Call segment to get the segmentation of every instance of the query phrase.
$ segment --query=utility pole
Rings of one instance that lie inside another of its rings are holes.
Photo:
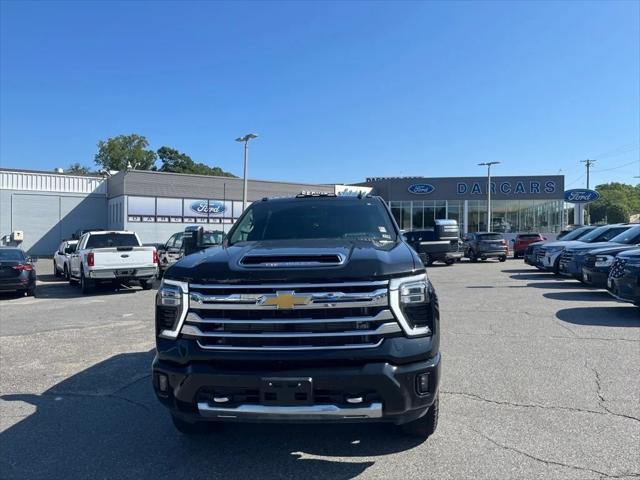
[[[501,163],[498,161],[494,161],[492,162],[485,162],[477,164],[480,166],[487,166],[487,231],[491,232],[492,223],[491,216],[491,166]]]
[[[582,160],[581,163],[585,163],[586,169],[586,188],[589,189],[590,187],[590,167],[597,161],[595,160],[585,159],[587,160]],[[588,203],[586,207],[587,217],[587,224],[590,224],[590,212],[589,205]]]
[[[590,167],[597,161],[595,160],[585,159],[587,160],[582,160],[581,163],[585,163],[586,169],[586,188],[589,189],[590,187]]]

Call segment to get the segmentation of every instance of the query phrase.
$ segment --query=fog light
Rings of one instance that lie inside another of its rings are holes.
[[[168,390],[168,378],[166,375],[160,374],[158,376],[158,386],[160,391],[163,392],[167,392]]]
[[[422,395],[427,394],[430,392],[429,388],[429,384],[430,374],[428,373],[422,373],[424,374],[419,374],[417,377],[417,388],[418,394]]]

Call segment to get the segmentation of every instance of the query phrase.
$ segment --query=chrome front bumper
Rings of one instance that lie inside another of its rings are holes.
[[[229,408],[213,405],[207,402],[198,402],[198,410],[201,416],[209,419],[244,420],[286,420],[295,421],[373,419],[381,418],[383,414],[382,403],[376,402],[363,406],[345,408],[330,404],[303,406],[268,406],[256,404],[247,404]]]

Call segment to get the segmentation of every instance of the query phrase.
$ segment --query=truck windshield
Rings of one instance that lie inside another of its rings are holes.
[[[614,237],[609,241],[623,244],[633,244],[640,243],[640,227],[633,227]]]
[[[308,198],[259,202],[252,204],[233,229],[230,235],[229,244],[247,241],[300,239],[346,239],[372,241],[391,242],[396,240],[396,233],[389,214],[379,200],[369,199]]]
[[[21,250],[13,249],[0,249],[0,261],[25,261],[25,256]]]
[[[564,236],[563,236],[561,240],[564,241],[570,241],[580,239],[594,229],[593,227],[584,227],[573,230]]]
[[[136,236],[131,233],[108,233],[106,234],[99,234],[91,235],[88,240],[85,248],[90,249],[117,247],[135,247],[140,245]]]
[[[502,234],[496,233],[487,233],[483,234],[478,234],[479,241],[480,240],[500,240],[504,238]]]

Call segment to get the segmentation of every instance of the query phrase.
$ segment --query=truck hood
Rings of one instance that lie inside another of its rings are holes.
[[[611,244],[605,248],[599,248],[590,251],[590,254],[597,255],[617,254],[624,251],[636,249],[639,247],[635,245],[625,245],[615,243],[617,244]]]
[[[405,243],[400,241],[394,243],[382,244],[366,241],[335,239],[337,240],[296,240],[248,242],[239,243],[229,246],[214,247],[185,257],[169,268],[165,274],[166,278],[193,283],[281,283],[334,282],[379,280],[394,277],[421,273],[426,270],[415,252]],[[242,265],[243,259],[256,257],[281,259],[285,262],[299,256],[313,257],[320,255],[338,256],[341,260],[340,264],[292,266],[288,265],[276,266],[266,265]]]
[[[579,241],[564,241],[560,240],[562,241],[554,241],[548,242],[543,245],[546,247],[563,247],[565,248],[578,247],[582,245],[587,245],[583,242]]]
[[[588,251],[600,248],[607,247],[623,246],[623,244],[616,243],[612,242],[599,242],[589,243],[579,242],[579,245],[571,246],[567,247],[566,250],[575,251]]]

